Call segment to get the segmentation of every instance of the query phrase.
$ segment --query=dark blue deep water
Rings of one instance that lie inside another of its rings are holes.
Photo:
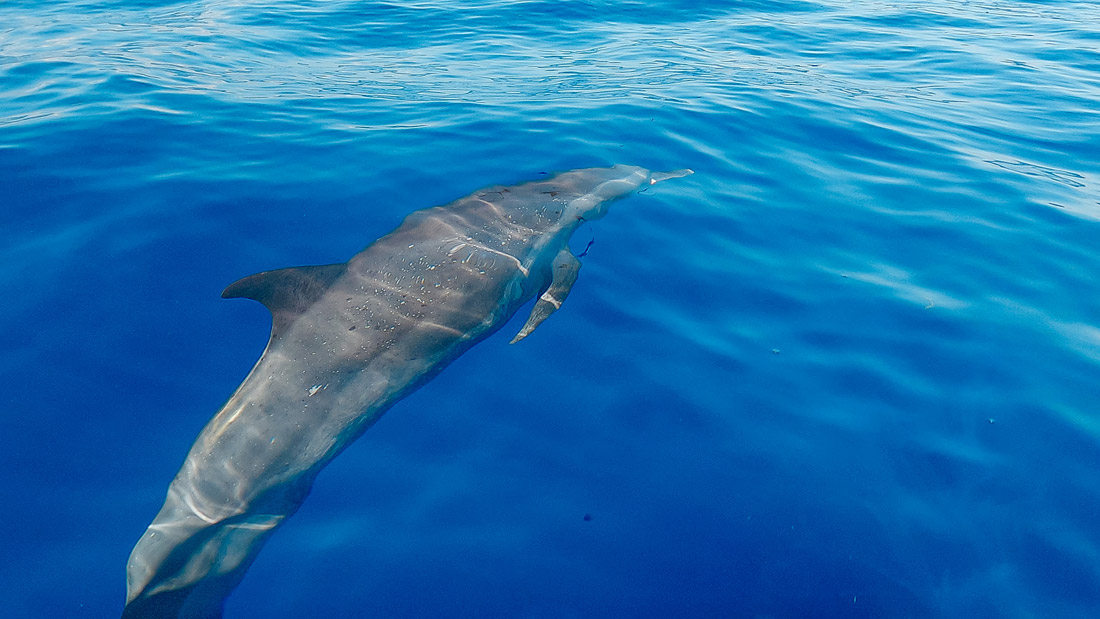
[[[416,209],[451,201],[487,185],[536,179],[543,172],[620,163],[697,172],[617,203],[606,218],[580,230],[574,248],[595,241],[566,306],[523,343],[507,345],[523,315],[398,406],[323,472],[304,508],[275,535],[226,606],[226,619],[324,617],[1094,618],[1100,616],[1100,9],[1096,2],[965,0],[652,1],[290,1],[14,0],[0,4],[0,594],[3,617],[117,617],[125,598],[125,563],[197,433],[244,377],[267,341],[270,317],[259,303],[218,298],[224,285],[259,270],[344,261]]]

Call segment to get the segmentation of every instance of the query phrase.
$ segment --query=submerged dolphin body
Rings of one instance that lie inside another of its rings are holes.
[[[169,490],[163,507],[134,548],[127,564],[128,598],[123,618],[220,618],[223,604],[272,532],[303,503],[318,472],[396,402],[429,380],[458,356],[502,327],[524,303],[538,296],[530,316],[513,342],[524,337],[561,305],[576,278],[580,264],[566,246],[577,226],[603,215],[608,202],[661,179],[690,174],[689,170],[660,174],[636,167],[619,166],[568,171],[552,178],[511,187],[492,186],[450,204],[413,212],[397,229],[373,243],[346,263],[290,268],[256,274],[230,285],[221,296],[251,298],[264,304],[273,314],[273,327],[267,347],[247,378],[199,435]]]

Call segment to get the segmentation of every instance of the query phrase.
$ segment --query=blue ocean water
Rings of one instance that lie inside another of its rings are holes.
[[[574,248],[593,242],[578,282],[563,309],[523,343],[507,345],[522,316],[395,408],[323,473],[303,509],[274,536],[226,606],[226,617],[661,617],[1092,618],[1100,609],[1100,4],[1062,1],[504,1],[14,1],[0,4],[0,459],[0,600],[10,617],[112,617],[124,605],[126,556],[154,515],[193,438],[244,377],[266,342],[270,320],[260,304],[218,298],[225,284],[263,269],[343,261],[419,208],[448,202],[487,185],[536,179],[543,172],[620,163],[697,172],[617,203],[606,218],[579,231]]]

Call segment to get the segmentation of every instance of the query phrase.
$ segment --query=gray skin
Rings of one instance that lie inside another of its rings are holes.
[[[320,470],[383,415],[392,405],[422,385],[469,348],[501,328],[525,303],[538,296],[530,317],[513,342],[523,338],[560,305],[575,280],[580,264],[566,246],[576,227],[603,215],[608,202],[663,179],[689,174],[690,170],[653,174],[639,167],[619,165],[566,172],[549,179],[511,187],[493,186],[444,206],[415,211],[396,229],[344,263],[262,272],[229,285],[221,296],[252,298],[266,305],[274,317],[270,341],[258,362],[230,399],[201,432],[171,485],[164,505],[133,550],[127,566],[128,596],[123,618],[218,618],[224,603],[272,532],[302,504]]]

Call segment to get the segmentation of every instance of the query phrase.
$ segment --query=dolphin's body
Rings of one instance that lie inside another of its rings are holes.
[[[621,166],[574,170],[546,180],[509,187],[490,187],[452,203],[411,213],[401,226],[344,263],[269,271],[247,277],[229,286],[221,296],[252,298],[266,305],[273,315],[273,329],[266,350],[243,383],[201,432],[169,489],[165,504],[133,550],[127,566],[128,596],[123,618],[220,618],[223,604],[271,533],[302,504],[320,470],[399,400],[429,380],[458,356],[502,327],[524,303],[538,296],[530,317],[514,340],[522,339],[561,304],[575,280],[580,264],[566,246],[576,227],[603,214],[608,202],[661,179],[688,174],[688,170],[656,175],[639,167]]]

